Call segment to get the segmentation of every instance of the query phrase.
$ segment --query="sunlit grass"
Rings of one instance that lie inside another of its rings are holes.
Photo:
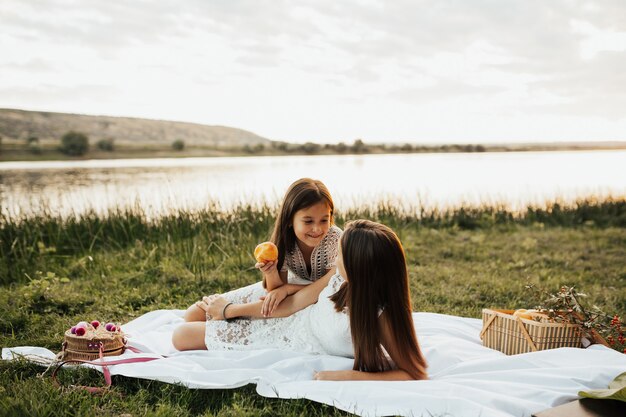
[[[209,206],[205,209],[192,211],[178,210],[153,220],[138,206],[113,210],[104,216],[93,211],[67,217],[53,214],[45,210],[38,216],[20,216],[0,214],[0,284],[5,285],[14,282],[24,282],[27,276],[37,270],[45,270],[50,263],[66,265],[69,259],[102,251],[121,250],[137,243],[157,245],[161,248],[186,242],[178,252],[180,258],[194,274],[223,263],[219,255],[243,261],[237,254],[253,245],[259,239],[266,239],[270,234],[276,209],[267,205],[242,205],[227,211],[220,210],[218,206]],[[442,210],[436,209],[402,209],[390,202],[381,202],[377,206],[338,212],[336,222],[341,225],[347,220],[359,218],[374,219],[395,228],[456,228],[464,230],[483,229],[499,225],[528,225],[539,224],[545,227],[577,227],[581,226],[626,227],[626,199],[591,200],[587,199],[568,205],[554,203],[541,208],[531,207],[522,212],[514,212],[504,207],[482,206],[464,206]],[[201,252],[203,243],[206,251]]]
[[[184,308],[201,296],[253,283],[259,279],[251,252],[257,243],[268,238],[274,221],[275,207],[244,205],[226,212],[213,207],[197,211],[177,211],[165,217],[152,219],[139,208],[119,209],[102,216],[93,212],[65,218],[48,213],[35,217],[0,217],[0,346],[34,345],[59,351],[64,329],[83,318],[125,322],[154,309]],[[620,199],[599,200],[584,200],[572,205],[554,204],[516,214],[501,207],[461,207],[444,211],[406,210],[382,201],[377,207],[339,212],[336,221],[341,228],[350,219],[368,218],[386,223],[398,232],[407,252],[413,309],[479,318],[482,307],[522,308],[534,306],[537,300],[523,287],[528,281],[555,292],[562,285],[573,285],[589,295],[588,303],[597,305],[610,314],[626,314],[626,200]],[[0,363],[0,415],[217,415],[340,415],[334,408],[303,400],[272,400],[259,397],[251,387],[235,390],[192,390],[160,383],[115,377],[113,395],[100,398],[73,391],[58,391],[47,378],[36,377],[42,369],[28,363]],[[92,371],[64,372],[65,381],[86,384],[100,383],[100,375]]]

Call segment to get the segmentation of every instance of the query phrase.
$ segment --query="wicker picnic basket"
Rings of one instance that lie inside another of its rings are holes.
[[[120,355],[124,352],[126,345],[126,340],[122,331],[112,332],[108,331],[101,327],[95,329],[92,327],[82,336],[78,336],[69,330],[65,332],[60,359],[65,361],[70,360],[93,360],[103,356],[115,356]]]
[[[510,355],[563,347],[582,347],[583,334],[579,324],[546,322],[532,320],[513,316],[514,310],[482,309],[483,327],[480,335],[484,346],[501,351],[506,354]]]

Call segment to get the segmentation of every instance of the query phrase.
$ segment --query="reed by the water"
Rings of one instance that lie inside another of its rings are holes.
[[[120,208],[101,216],[93,211],[69,217],[46,213],[36,216],[11,216],[0,213],[0,285],[25,281],[27,275],[45,268],[48,261],[60,261],[65,257],[86,256],[96,251],[121,250],[138,242],[161,245],[190,240],[195,242],[204,240],[206,245],[233,254],[270,235],[276,207],[243,205],[228,211],[209,205],[206,209],[194,211],[179,210],[157,219],[150,219],[140,207]],[[494,226],[518,226],[539,225],[543,227],[626,227],[626,199],[609,198],[599,201],[592,199],[580,200],[573,204],[553,203],[543,207],[528,207],[526,211],[514,212],[504,207],[484,206],[457,207],[444,210],[402,209],[390,202],[381,202],[376,206],[337,213],[336,220],[339,225],[350,219],[365,218],[376,220],[395,228],[421,228],[473,230],[490,228]],[[199,248],[193,247],[189,265],[193,272],[198,272],[202,263]]]
[[[96,319],[123,322],[158,308],[184,308],[201,296],[256,282],[260,277],[254,267],[253,246],[269,237],[275,216],[275,207],[242,206],[225,212],[212,207],[196,212],[180,211],[152,220],[138,208],[117,210],[104,215],[90,213],[68,217],[45,214],[34,217],[0,217],[0,346],[32,345],[59,350],[64,330],[77,321]],[[501,207],[461,207],[444,211],[403,210],[387,202],[372,208],[337,212],[336,222],[341,228],[348,219],[368,218],[390,225],[399,235],[407,252],[413,309],[480,318],[481,308],[531,308],[537,302],[524,287],[527,282],[555,291],[567,284],[589,294],[588,301],[609,313],[625,316],[626,305],[626,202],[624,198],[583,200],[571,205],[557,203],[516,213]],[[58,391],[47,378],[36,378],[41,369],[25,362],[0,362],[0,415],[213,415],[341,415],[337,410],[304,400],[269,400],[256,395],[253,388],[200,391],[153,382],[115,377],[113,393],[101,399],[78,391]],[[66,372],[61,377],[79,384],[96,384],[101,377],[92,371]]]

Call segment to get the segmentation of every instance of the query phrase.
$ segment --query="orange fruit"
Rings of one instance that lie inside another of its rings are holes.
[[[541,314],[536,311],[538,310],[533,309],[525,310],[527,309],[517,309],[513,314],[514,317],[520,317],[520,318],[532,320],[534,316],[539,314]]]
[[[531,316],[526,309],[517,309],[513,314],[514,317],[519,317],[525,319],[529,319],[533,318]]]
[[[274,243],[270,242],[263,242],[256,246],[254,252],[254,256],[258,262],[262,263],[266,263],[272,261],[276,261],[278,257],[278,248]]]

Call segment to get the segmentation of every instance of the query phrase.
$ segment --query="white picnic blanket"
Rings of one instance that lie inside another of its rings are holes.
[[[314,381],[312,377],[314,370],[352,369],[353,360],[325,355],[310,355],[277,350],[211,352],[203,351],[176,352],[170,341],[173,329],[182,322],[183,310],[160,310],[148,313],[121,327],[129,336],[129,344],[149,354],[137,354],[127,351],[122,357],[167,355],[157,361],[112,366],[110,373],[185,385],[190,388],[209,389],[235,388],[254,382],[260,395],[277,398],[305,398],[330,405],[363,416],[405,415],[410,416],[499,417],[527,417],[532,414],[577,399],[578,390],[606,388],[611,380],[626,370],[626,356],[603,346],[595,345],[587,349],[564,348],[511,356],[483,347],[479,338],[481,320],[429,313],[413,313],[418,339],[428,361],[430,380],[401,382],[352,381],[348,382]],[[54,353],[46,349],[33,347],[3,348],[2,359],[9,360],[16,354],[54,357]]]

